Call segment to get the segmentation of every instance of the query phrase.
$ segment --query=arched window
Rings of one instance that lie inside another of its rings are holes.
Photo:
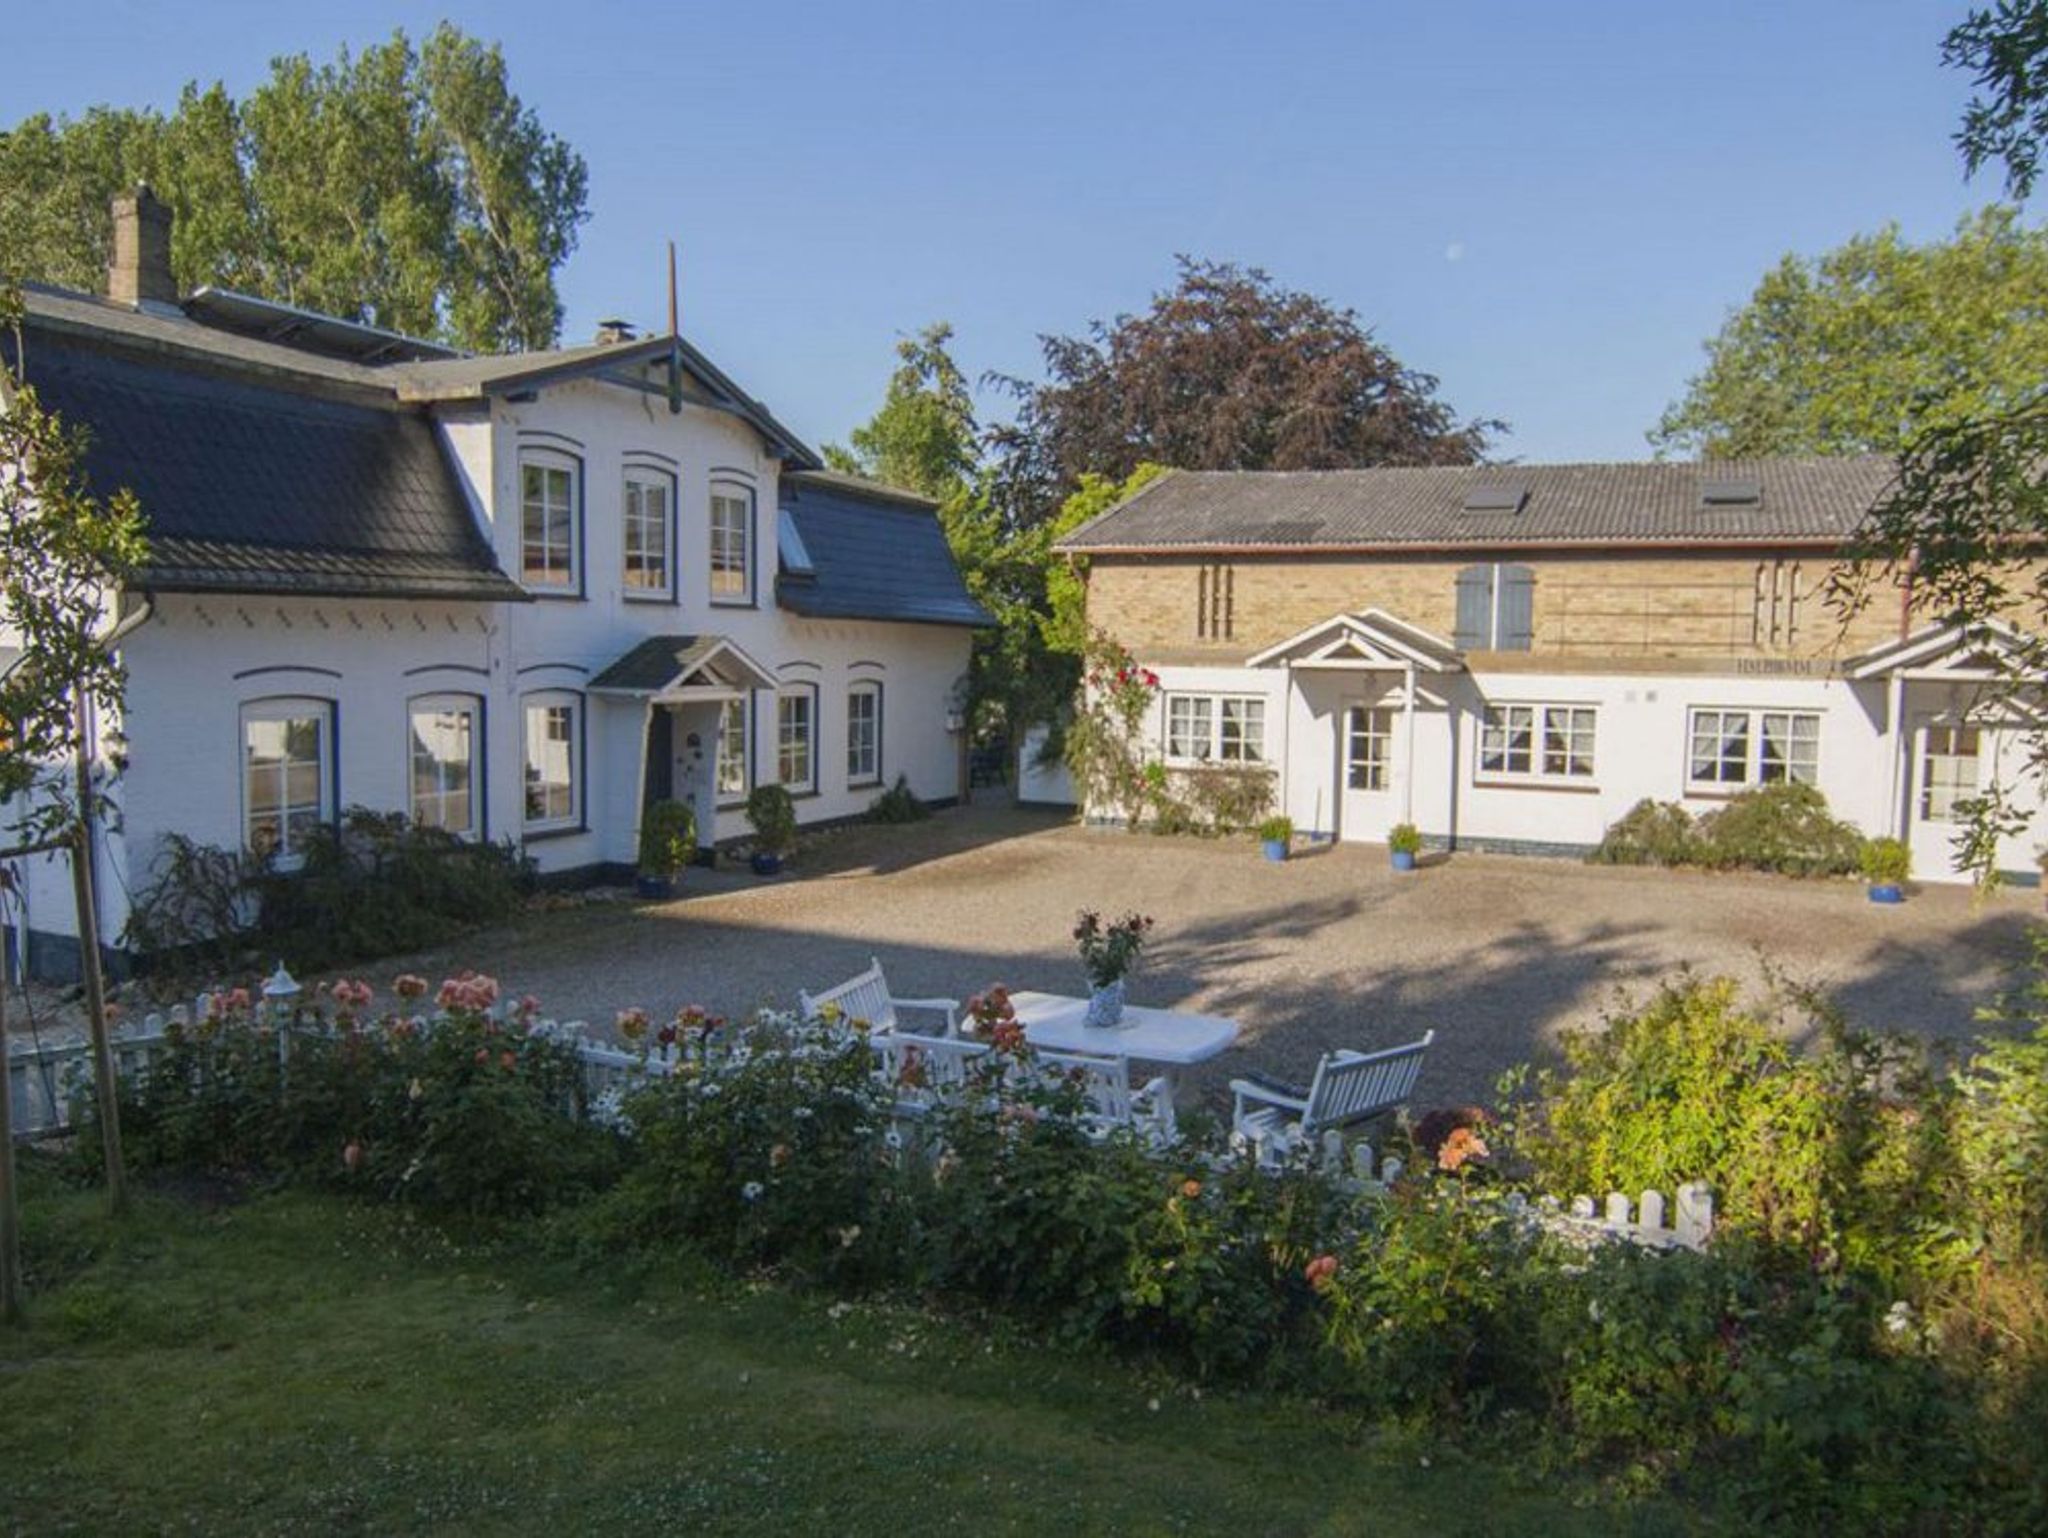
[[[541,691],[522,697],[523,735],[524,826],[529,833],[579,828],[583,814],[583,698],[573,691]]]
[[[289,869],[303,858],[308,840],[321,824],[334,821],[336,800],[334,738],[335,706],[333,700],[309,697],[274,697],[247,702],[241,709],[241,727],[244,847]]]
[[[524,448],[520,452],[521,526],[521,581],[530,589],[541,592],[573,594],[580,588],[581,575],[582,464],[575,456],[555,450]]]
[[[850,685],[847,696],[847,783],[850,789],[877,784],[882,780],[882,685],[878,681],[862,680]]]
[[[483,831],[482,802],[478,757],[483,737],[481,699],[467,694],[418,695],[408,702],[407,721],[409,812],[414,823],[465,838],[479,837]]]

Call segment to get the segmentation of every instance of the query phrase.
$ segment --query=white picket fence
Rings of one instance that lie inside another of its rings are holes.
[[[49,1043],[18,1037],[9,1040],[7,1052],[7,1088],[12,1097],[13,1129],[17,1142],[62,1136],[71,1129],[71,1104],[79,1087],[91,1081],[91,1045],[84,1037]],[[586,1039],[587,1023],[541,1021],[534,1032],[572,1041],[581,1067],[587,1104],[615,1106],[620,1098],[645,1078],[669,1076],[675,1066],[658,1054],[643,1055]],[[111,1036],[117,1072],[125,1079],[146,1071],[164,1049],[169,1025],[187,1026],[196,1013],[178,1005],[167,1014],[151,1013],[136,1024],[117,1026]],[[288,1054],[290,1036],[324,1032],[328,1027],[306,1020],[295,1025],[279,1045]],[[413,1022],[430,1029],[436,1017],[425,1016]]]

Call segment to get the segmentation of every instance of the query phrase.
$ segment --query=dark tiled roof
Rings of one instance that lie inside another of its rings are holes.
[[[131,489],[141,502],[152,550],[143,585],[171,591],[246,591],[427,598],[522,599],[526,596],[498,567],[427,416],[373,400],[224,374],[166,354],[110,350],[32,325],[26,344],[28,378],[44,404],[91,433],[84,468],[97,495]]]
[[[723,642],[721,636],[657,635],[636,645],[590,680],[589,688],[647,693],[663,689],[697,666]]]
[[[994,623],[965,586],[929,500],[837,475],[796,474],[782,477],[782,497],[811,560],[814,576],[807,579],[785,574],[777,579],[776,594],[780,607],[807,617],[865,619],[978,627]]]
[[[1175,472],[1062,539],[1059,548],[1075,551],[1176,548],[1587,545],[1837,542],[1848,534],[1891,482],[1896,466],[1887,456],[1717,461],[1709,465],[1670,462],[1385,469],[1308,472]],[[1482,488],[1523,488],[1527,494],[1518,511],[1467,511],[1467,494]],[[1703,482],[1760,482],[1760,501],[1706,505]]]

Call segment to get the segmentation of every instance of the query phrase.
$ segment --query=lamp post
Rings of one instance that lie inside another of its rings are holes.
[[[300,984],[289,974],[280,958],[275,972],[262,985],[261,993],[271,1014],[277,1038],[280,1089],[284,1083],[288,1053],[289,1030],[295,1014],[295,1000],[302,990]]]

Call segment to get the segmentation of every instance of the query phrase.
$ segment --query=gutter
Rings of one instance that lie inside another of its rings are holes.
[[[1717,539],[1658,540],[1536,539],[1486,541],[1330,542],[1287,544],[1267,542],[1075,545],[1063,542],[1052,547],[1056,553],[1072,556],[1170,557],[1261,556],[1295,557],[1412,554],[1473,554],[1486,552],[1647,553],[1719,550],[1841,549],[1849,536],[1835,537],[1801,536],[1746,536]]]

